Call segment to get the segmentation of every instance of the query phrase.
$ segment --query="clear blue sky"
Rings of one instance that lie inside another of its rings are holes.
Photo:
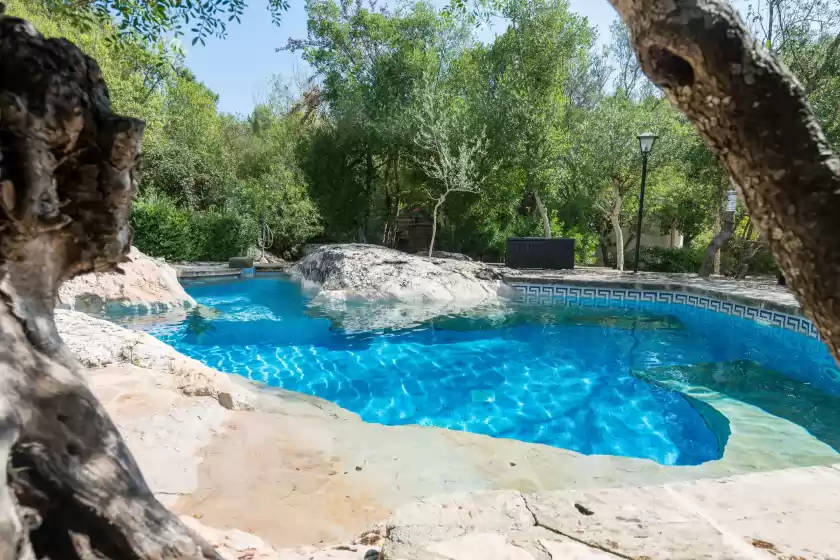
[[[306,16],[303,0],[290,0],[291,8],[284,16],[283,25],[278,28],[272,24],[265,2],[261,0],[250,0],[240,25],[231,24],[228,29],[228,36],[225,40],[211,39],[203,46],[187,47],[187,64],[197,77],[220,96],[219,109],[226,112],[248,114],[256,102],[265,99],[271,75],[280,75],[291,79],[296,72],[305,76],[309,74],[306,64],[300,59],[300,55],[287,52],[275,52],[276,48],[285,45],[287,37],[304,38],[306,34]],[[599,30],[602,44],[609,39],[609,25],[617,16],[607,0],[571,0],[572,10],[586,16]],[[481,31],[480,36],[482,40],[491,40],[499,29],[488,28]],[[448,0],[432,0],[441,7],[448,4]]]

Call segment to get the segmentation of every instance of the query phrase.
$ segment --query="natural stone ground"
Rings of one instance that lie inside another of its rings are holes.
[[[230,558],[361,559],[372,549],[358,537],[384,522],[390,528],[386,546],[390,558],[410,560],[543,560],[565,558],[832,558],[840,533],[840,471],[831,466],[733,476],[740,473],[840,463],[839,453],[795,424],[700,386],[683,388],[729,417],[731,433],[723,459],[695,467],[664,467],[649,461],[622,457],[584,456],[562,449],[433,428],[372,425],[324,400],[284,391],[259,389],[188,359],[153,338],[77,313],[59,310],[59,324],[71,348],[91,366],[91,383],[125,436],[153,490],[173,511],[204,524]],[[234,392],[254,410],[231,410],[219,405],[225,392]],[[199,392],[187,387],[191,379],[199,383]]]
[[[570,491],[529,494],[507,491],[437,497],[401,508],[389,521],[385,550],[387,558],[413,560],[544,560],[636,558],[682,560],[711,559],[833,559],[840,550],[840,464],[833,467],[806,468],[653,486]]]
[[[244,381],[214,370],[195,360],[185,356],[147,333],[125,329],[111,322],[76,311],[55,309],[55,317],[57,329],[65,343],[81,363],[87,367],[94,368],[118,364],[129,364],[166,374],[165,378],[176,389],[186,394],[198,396],[210,396],[226,409],[250,409],[252,394]]]

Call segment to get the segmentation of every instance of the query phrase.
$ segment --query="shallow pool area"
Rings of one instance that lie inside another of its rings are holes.
[[[672,381],[700,384],[792,421],[835,448],[834,410],[840,409],[840,372],[821,341],[756,321],[677,304],[643,303],[599,299],[541,305],[505,302],[429,320],[410,321],[412,308],[387,304],[318,305],[295,283],[282,276],[263,275],[248,279],[194,281],[185,286],[201,307],[186,314],[150,318],[133,324],[212,367],[266,384],[322,397],[358,414],[366,421],[391,425],[420,424],[544,444],[590,454],[606,454],[651,459],[665,465],[696,465],[722,457],[729,433],[727,419],[713,408],[674,389]]]

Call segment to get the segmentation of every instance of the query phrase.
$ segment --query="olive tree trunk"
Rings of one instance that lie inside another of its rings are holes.
[[[620,221],[620,217],[623,200],[620,188],[614,183],[613,188],[614,204],[609,216],[610,221],[613,227],[616,244],[616,270],[623,271],[624,267],[625,242]]]
[[[434,207],[433,212],[433,222],[432,231],[429,244],[428,255],[429,258],[432,258],[434,250],[435,242],[436,238],[439,209],[445,201],[448,191],[439,197]]]
[[[734,212],[725,212],[722,226],[712,240],[706,250],[703,261],[698,272],[699,277],[709,277],[716,266],[719,274],[721,251],[726,245],[732,237],[734,229]]]
[[[537,208],[543,223],[544,235],[545,238],[549,239],[552,237],[551,224],[549,216],[546,208],[540,197],[538,192],[535,190],[533,191],[536,205]]]
[[[752,37],[731,5],[721,0],[611,0],[630,30],[643,70],[692,121],[738,185],[751,218],[768,242],[792,289],[808,317],[812,319],[835,358],[840,359],[840,229],[837,222],[840,205],[840,161],[831,150],[805,98],[803,88],[787,69]]]
[[[60,559],[219,558],[212,548],[193,534],[155,499],[115,426],[86,385],[84,371],[57,335],[53,310],[59,284],[80,273],[113,269],[124,257],[132,241],[128,220],[136,188],[135,169],[144,129],[143,122],[113,114],[99,66],[70,43],[61,39],[45,40],[28,22],[3,15],[0,8],[0,277],[0,469],[0,556],[4,560],[41,558]]]

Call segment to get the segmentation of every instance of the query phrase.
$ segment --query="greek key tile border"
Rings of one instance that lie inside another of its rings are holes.
[[[519,301],[530,304],[550,304],[557,301],[602,300],[611,300],[627,303],[649,303],[680,304],[748,319],[793,331],[815,338],[820,338],[817,329],[807,318],[752,306],[720,300],[706,296],[679,292],[600,287],[588,287],[553,284],[510,283],[520,292]]]

